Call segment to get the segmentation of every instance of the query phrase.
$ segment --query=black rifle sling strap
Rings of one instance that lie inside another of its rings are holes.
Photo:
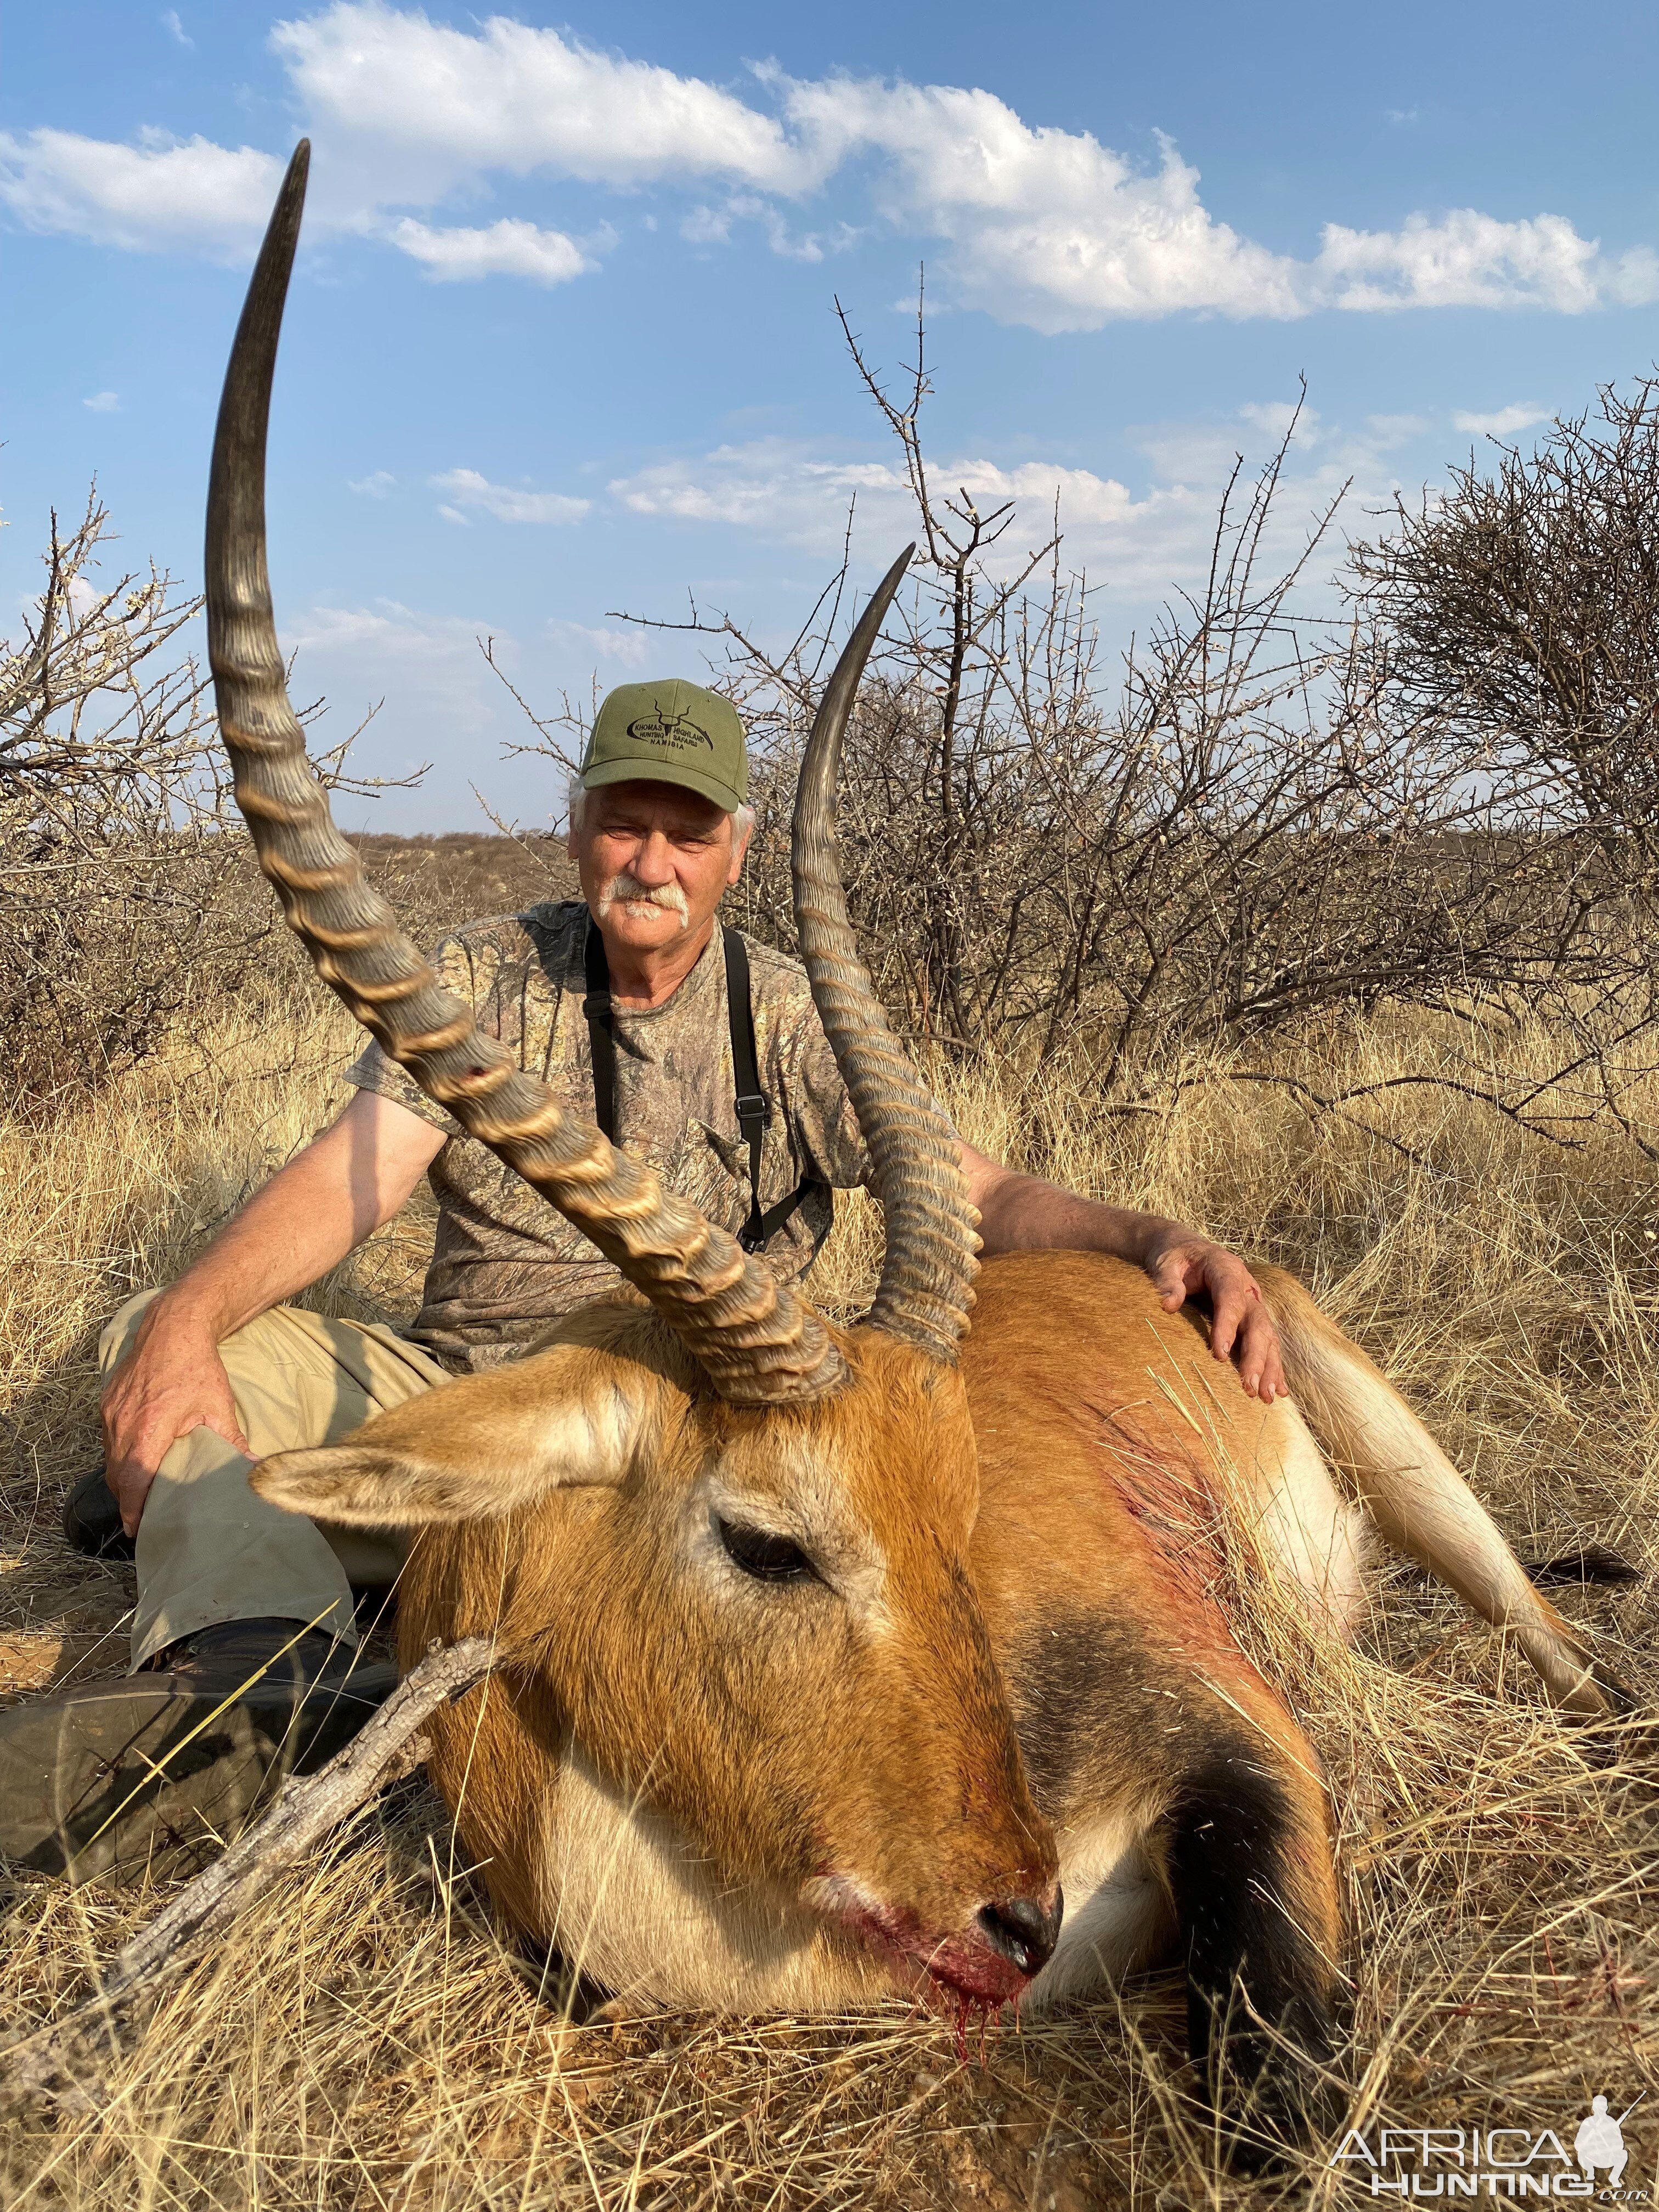
[[[586,991],[584,1011],[589,1033],[597,1125],[610,1142],[617,1143],[616,1099],[616,1058],[609,973],[602,936],[590,917],[586,927],[584,951]]]
[[[769,1209],[762,1209],[761,1177],[763,1136],[773,1109],[760,1084],[750,969],[745,943],[738,931],[723,926],[731,1046],[736,1083],[735,1111],[749,1156],[750,1212],[738,1240],[746,1253],[760,1252],[819,1185],[811,1176],[804,1176],[793,1193]]]
[[[750,1210],[738,1240],[745,1252],[759,1252],[819,1185],[816,1177],[805,1176],[793,1193],[768,1210],[762,1207],[761,1181],[763,1137],[773,1108],[761,1089],[747,951],[739,932],[724,927],[723,934],[731,1047],[736,1085],[735,1107],[740,1133],[748,1152]],[[602,934],[589,919],[584,946],[586,994],[583,1008],[589,1032],[596,1121],[611,1142],[617,1142],[616,1105],[616,1052],[609,975]]]

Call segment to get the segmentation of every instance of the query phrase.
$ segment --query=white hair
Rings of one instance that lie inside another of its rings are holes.
[[[579,836],[588,793],[579,773],[571,776],[568,788],[567,808],[568,832]],[[742,843],[752,831],[755,818],[754,809],[746,804],[740,804],[735,810],[727,810],[727,817],[732,822],[734,842]]]

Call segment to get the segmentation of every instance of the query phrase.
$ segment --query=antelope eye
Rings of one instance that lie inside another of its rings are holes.
[[[758,1580],[780,1582],[816,1579],[816,1571],[808,1556],[791,1539],[721,1518],[717,1523],[723,1547],[732,1561],[746,1574]]]

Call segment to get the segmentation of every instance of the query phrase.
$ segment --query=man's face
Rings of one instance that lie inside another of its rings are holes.
[[[733,820],[715,805],[678,786],[642,780],[604,785],[586,794],[580,827],[570,838],[570,853],[578,867],[584,896],[606,938],[638,951],[654,951],[701,933],[714,915],[724,890],[738,880],[744,848],[735,841]]]

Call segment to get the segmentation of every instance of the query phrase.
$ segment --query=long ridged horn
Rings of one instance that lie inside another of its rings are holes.
[[[798,937],[816,1003],[868,1149],[885,1222],[886,1251],[870,1324],[915,1344],[947,1364],[955,1362],[974,1297],[978,1216],[969,1201],[955,1134],[893,1033],[860,953],[848,915],[835,842],[835,805],[842,740],[867,658],[915,549],[913,544],[894,563],[871,599],[839,659],[815,717],[799,777],[793,831],[793,901]]]
[[[209,647],[221,725],[234,769],[235,794],[263,867],[321,977],[424,1090],[586,1234],[674,1328],[721,1397],[747,1405],[808,1401],[833,1390],[846,1374],[841,1354],[822,1321],[764,1266],[590,1125],[562,1110],[550,1091],[477,1027],[471,1010],[444,988],[366,879],[357,854],[336,830],[289,699],[271,606],[265,549],[264,469],[268,413],[279,332],[305,196],[310,147],[302,140],[291,161],[258,258],[230,358],[216,433],[208,505],[205,572]]]

